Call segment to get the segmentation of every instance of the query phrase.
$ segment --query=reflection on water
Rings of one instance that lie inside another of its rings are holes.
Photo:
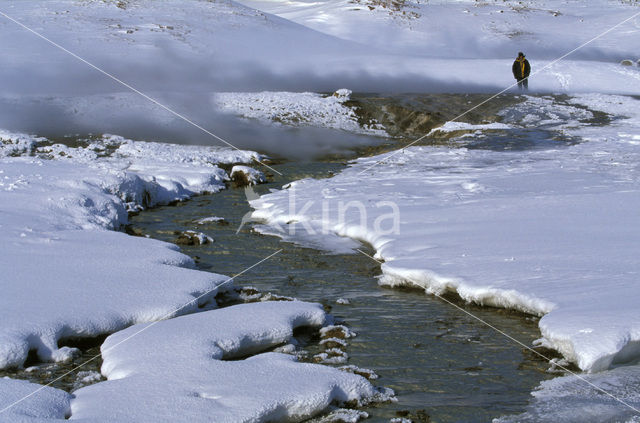
[[[202,269],[232,275],[252,265],[283,247],[284,251],[238,279],[236,284],[310,301],[321,302],[332,307],[331,313],[359,335],[348,343],[349,364],[374,370],[380,377],[375,383],[395,389],[399,402],[379,405],[365,410],[373,417],[367,421],[387,421],[409,411],[414,418],[423,409],[435,422],[474,421],[489,421],[492,417],[524,411],[532,391],[542,379],[549,377],[545,370],[548,366],[534,359],[519,346],[442,301],[416,290],[387,289],[378,286],[375,276],[380,273],[379,265],[363,255],[329,255],[283,242],[276,238],[258,234],[245,227],[239,234],[235,233],[244,214],[250,210],[242,189],[230,189],[215,195],[199,197],[175,207],[163,207],[140,214],[132,219],[133,225],[152,237],[169,241],[175,240],[174,230],[199,230],[215,239],[214,244],[192,247],[183,247],[183,251],[196,259]],[[503,310],[466,306],[468,310],[527,345],[539,336],[536,319]],[[260,192],[280,187],[286,182],[304,177],[326,177],[343,167],[341,163],[313,162],[309,163],[287,163],[277,167],[287,177],[256,188]],[[224,217],[228,225],[215,224],[199,225],[193,221],[212,216]],[[336,304],[340,298],[349,300],[349,305]]]

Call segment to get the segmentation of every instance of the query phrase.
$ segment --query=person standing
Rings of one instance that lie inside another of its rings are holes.
[[[513,76],[517,80],[518,88],[521,90],[528,90],[528,79],[530,72],[530,65],[524,54],[521,52],[519,52],[517,57],[513,64],[512,68]]]

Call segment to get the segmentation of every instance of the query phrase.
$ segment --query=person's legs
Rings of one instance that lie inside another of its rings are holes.
[[[522,80],[522,83],[524,90],[528,90],[528,78],[526,78]]]
[[[518,89],[521,90],[523,89],[523,81],[522,79],[518,79],[517,81]]]

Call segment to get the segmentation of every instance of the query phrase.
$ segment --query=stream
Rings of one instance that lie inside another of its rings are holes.
[[[380,378],[371,382],[395,390],[398,401],[365,408],[370,417],[367,421],[382,422],[397,417],[407,417],[415,421],[454,422],[485,422],[499,416],[523,411],[529,400],[531,392],[542,380],[553,376],[545,371],[549,364],[539,360],[531,353],[443,301],[417,290],[388,289],[378,286],[376,276],[381,272],[378,264],[362,254],[329,254],[282,241],[278,238],[259,234],[248,225],[236,234],[243,217],[250,210],[243,188],[231,188],[217,194],[197,197],[189,201],[144,212],[130,219],[133,228],[153,238],[174,242],[177,237],[175,231],[195,230],[214,238],[214,243],[196,246],[181,246],[183,252],[195,258],[200,269],[230,275],[238,273],[280,249],[281,253],[235,280],[236,286],[253,287],[260,291],[324,304],[335,318],[357,333],[346,349],[349,356],[348,364],[373,370]],[[536,318],[504,310],[458,303],[464,308],[527,345],[540,336]],[[306,177],[329,177],[344,167],[344,162],[313,161],[309,162],[288,162],[274,167],[285,176],[273,177],[269,183],[254,188],[260,194],[279,188],[288,182]],[[197,220],[213,216],[225,218],[225,223],[197,224]],[[364,246],[365,252],[372,253],[369,247]]]

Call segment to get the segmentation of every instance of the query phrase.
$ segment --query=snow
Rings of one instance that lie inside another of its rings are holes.
[[[347,353],[337,348],[330,348],[321,353],[316,354],[313,357],[317,362],[327,364],[341,364],[346,363],[349,357]]]
[[[216,164],[255,159],[258,154],[206,147],[184,147],[127,140],[113,135],[80,142],[76,148],[25,135],[4,132],[0,159],[0,266],[4,269],[0,284],[0,368],[23,365],[32,349],[42,361],[66,362],[80,354],[78,349],[64,346],[64,339],[113,333],[102,346],[103,373],[81,372],[76,376],[74,397],[60,390],[8,379],[0,379],[1,408],[7,407],[29,394],[36,394],[0,413],[0,421],[50,421],[67,417],[96,421],[178,421],[188,415],[190,421],[262,421],[266,419],[297,421],[325,411],[332,403],[383,401],[393,397],[390,391],[376,389],[363,377],[315,364],[297,363],[292,356],[267,352],[244,360],[226,361],[263,351],[291,341],[294,327],[323,325],[327,319],[321,305],[293,302],[264,302],[181,316],[215,305],[215,296],[229,277],[196,270],[194,262],[175,245],[114,231],[127,223],[127,212],[222,189],[229,175]],[[193,232],[201,244],[214,241],[205,234]],[[200,222],[217,222],[221,218],[209,217]],[[252,169],[242,165],[241,170],[253,176]]]
[[[239,0],[242,4],[274,14],[326,34],[389,52],[427,57],[475,58],[504,57],[504,53],[516,55],[518,48],[530,56],[543,55],[547,58],[558,57],[631,16],[638,11],[632,4],[597,0],[582,4],[570,1],[546,0],[527,1],[515,0],[498,1],[486,0],[442,0],[391,2],[363,0],[316,0],[312,2],[279,0]],[[618,31],[595,41],[577,53],[578,57],[593,59],[597,57],[606,58],[614,54],[622,58],[637,57],[639,53],[635,50],[634,37],[640,26],[636,19]]]
[[[182,420],[227,422],[244,421],[299,421],[324,411],[333,403],[352,401],[361,403],[389,398],[389,391],[379,391],[362,377],[324,366],[296,362],[292,356],[275,353],[264,353],[240,360],[234,360],[287,342],[293,337],[293,328],[324,325],[326,317],[321,305],[294,301],[247,304],[185,316],[157,323],[134,326],[110,336],[101,347],[104,359],[102,370],[109,380],[76,391],[72,406],[72,420],[99,420],[149,422],[166,422]]]
[[[495,423],[552,421],[560,423],[592,421],[611,422],[636,422],[640,411],[640,366],[634,365],[610,370],[595,374],[582,375],[580,379],[571,375],[553,379],[542,382],[539,388],[532,393],[533,399],[526,412],[522,414],[495,419]],[[606,391],[609,395],[603,393],[600,389]]]
[[[496,122],[488,124],[479,124],[475,125],[464,122],[447,122],[441,126],[430,131],[429,135],[433,135],[439,132],[445,133],[449,133],[459,131],[472,131],[495,130],[506,130],[511,129],[511,126],[501,123]]]
[[[323,327],[320,332],[322,338],[330,338],[334,337],[344,339],[352,338],[358,335],[347,327],[343,325],[328,325],[330,326]]]
[[[351,91],[346,89],[341,89],[328,96],[307,92],[302,93],[284,92],[232,93],[216,93],[215,102],[222,111],[235,114],[247,118],[256,119],[265,123],[275,123],[293,126],[310,126],[337,129],[356,133],[380,136],[388,136],[382,125],[376,122],[363,125],[359,123],[355,111],[343,103],[350,99]]]
[[[543,316],[539,323],[543,345],[554,348],[585,371],[597,371],[640,357],[640,322],[637,310],[637,241],[640,237],[638,174],[640,126],[639,99],[601,94],[584,95],[565,101],[548,97],[529,97],[525,103],[503,112],[505,124],[515,127],[511,133],[498,135],[492,146],[481,148],[410,147],[400,152],[358,159],[340,174],[328,180],[300,180],[250,203],[255,208],[253,218],[266,222],[270,233],[303,240],[311,236],[325,238],[327,245],[340,236],[372,244],[377,259],[383,260],[381,285],[416,285],[431,293],[457,292],[463,299],[490,306],[511,308]],[[510,137],[526,135],[528,127],[533,131],[548,131],[584,141],[574,145],[548,141],[523,149]],[[605,127],[589,124],[593,114],[584,107],[607,112],[618,117]],[[486,143],[487,134],[476,141]]]
[[[553,0],[533,1],[494,1],[484,0],[381,2],[362,0],[321,0],[309,2],[242,0],[242,4],[268,12],[345,41],[360,43],[369,54],[368,61],[348,61],[349,65],[370,77],[385,75],[397,84],[407,84],[406,80],[421,81],[408,89],[415,91],[428,86],[427,92],[446,86],[446,90],[466,91],[471,86],[503,89],[515,82],[510,75],[510,66],[518,51],[524,51],[532,64],[530,87],[535,90],[547,91],[637,93],[638,68],[619,66],[620,59],[637,58],[640,54],[636,40],[640,27],[637,17],[587,44],[592,39],[639,12],[636,4],[598,0],[585,3]],[[580,49],[556,64],[550,63],[584,44]],[[361,88],[360,91],[379,91],[382,84],[377,87]]]
[[[39,385],[19,380],[14,380],[7,378],[0,378],[0,410],[3,410],[15,402],[21,399],[25,396],[30,395],[27,399],[4,411],[0,412],[0,422],[7,423],[31,423],[59,421],[63,421],[70,412],[70,402],[73,396],[61,390],[49,387],[43,387]],[[33,393],[40,388],[43,388],[34,394]]]
[[[44,140],[44,138],[39,138],[20,133],[14,133],[4,130],[0,130],[0,157],[17,156],[30,153],[37,146],[38,142]]]
[[[640,68],[620,65],[621,59],[638,60],[638,17],[590,43],[557,64],[552,61],[640,11],[632,2],[514,1],[397,2],[386,7],[368,0],[298,2],[254,0],[220,2],[164,0],[161,7],[153,0],[123,1],[26,0],[4,4],[1,10],[197,122],[213,123],[215,133],[231,115],[284,126],[315,126],[384,137],[384,127],[360,124],[347,104],[349,89],[327,97],[309,91],[330,92],[343,85],[357,91],[497,92],[514,83],[509,70],[516,52],[524,50],[532,64],[531,90],[570,93],[572,98],[533,97],[503,114],[504,125],[473,126],[451,122],[438,132],[464,130],[467,149],[412,147],[367,171],[379,157],[361,159],[330,181],[303,180],[254,202],[256,216],[268,221],[259,230],[313,246],[347,253],[364,240],[376,248],[376,257],[383,260],[381,284],[414,284],[434,293],[455,291],[466,300],[540,314],[541,344],[554,348],[587,372],[607,369],[640,356],[640,323],[636,309],[638,214],[638,148],[640,141],[638,99],[609,95],[576,93],[640,94]],[[0,34],[13,42],[1,46],[4,88],[0,100],[0,126],[25,133],[0,132],[0,267],[6,269],[0,283],[0,367],[22,364],[31,349],[43,360],[65,361],[78,352],[58,342],[68,337],[110,333],[135,324],[198,310],[195,303],[176,309],[207,291],[200,303],[209,301],[226,277],[195,271],[193,262],[172,245],[111,231],[126,223],[128,212],[221,190],[230,176],[218,165],[261,160],[256,152],[133,141],[117,136],[100,136],[73,148],[28,134],[83,132],[159,133],[175,142],[190,142],[180,119],[117,84],[3,17],[0,21]],[[292,403],[274,411],[309,416],[335,399],[368,395],[369,384],[345,393],[327,369],[293,362],[292,358],[270,353],[234,363],[202,357],[214,347],[186,331],[171,332],[185,320],[177,319],[149,328],[154,343],[177,355],[177,345],[167,345],[167,332],[195,347],[179,350],[210,366],[201,375],[193,363],[168,367],[172,374],[202,379],[225,367],[246,367],[239,374],[254,382],[257,374],[269,381],[304,372],[296,388],[279,385],[275,391],[257,392],[255,397],[272,406],[290,394],[323,392],[300,410]],[[156,361],[143,361],[139,348],[112,355],[113,366],[142,373],[83,389],[84,412],[99,414],[118,401],[137,411],[136,398],[172,394],[189,405],[221,398],[190,396],[195,386],[175,386],[147,369],[170,358],[154,350]],[[33,397],[37,411],[14,408],[0,419],[64,418],[70,399],[64,393],[46,389]],[[530,146],[521,152],[508,134],[520,137],[533,127],[582,142],[571,145],[525,137]],[[0,390],[11,395],[34,388],[24,383],[1,379]],[[619,116],[605,128],[588,123],[597,116],[586,108]],[[271,345],[275,339],[269,329],[266,336],[253,345]],[[114,396],[113,404],[90,393],[104,391]],[[494,137],[502,137],[505,143],[484,148]],[[287,201],[294,191],[301,209]],[[333,328],[323,333],[341,332],[347,338],[349,330]],[[139,389],[116,391],[118,384]],[[337,379],[347,387],[354,379]],[[357,221],[364,209],[366,223]]]
[[[193,223],[195,223],[199,225],[205,225],[211,223],[218,223],[225,222],[225,218],[214,216],[199,219]]]
[[[620,59],[638,60],[637,17],[557,63],[551,62],[639,11],[632,3],[595,0],[586,5],[568,1],[519,2],[505,1],[408,2],[397,11],[377,6],[369,10],[370,0],[355,4],[350,0],[302,2],[246,0],[243,5],[233,1],[217,2],[165,0],[160,8],[151,0],[128,1],[118,8],[117,2],[58,0],[26,0],[9,4],[4,12],[77,54],[198,123],[210,122],[220,101],[223,109],[247,117],[298,125],[297,120],[361,132],[382,134],[383,127],[358,128],[341,102],[346,97],[323,97],[313,92],[331,92],[341,87],[360,92],[497,92],[515,83],[509,70],[517,51],[524,50],[532,64],[531,89],[549,92],[596,92],[640,94],[640,68],[620,66]],[[14,43],[3,47],[2,53],[10,59],[1,64],[7,82],[1,100],[0,126],[30,132],[72,127],[86,131],[124,129],[126,135],[141,130],[174,134],[184,132],[184,126],[175,131],[180,119],[96,72],[5,18],[0,20],[0,32]],[[215,133],[223,129],[223,119],[210,129]]]
[[[328,415],[316,420],[313,420],[312,423],[356,423],[360,421],[369,417],[369,414],[363,411],[350,409],[337,409],[328,414]]]
[[[110,135],[82,147],[72,148],[59,145],[53,149],[42,139],[4,132],[2,140],[17,140],[1,145],[0,151],[13,150],[18,143],[30,146],[22,152],[36,155],[0,158],[0,213],[2,217],[0,237],[0,263],[4,271],[0,284],[0,368],[22,365],[30,350],[35,350],[41,360],[67,361],[77,353],[76,349],[60,346],[58,341],[71,337],[89,337],[116,331],[133,324],[160,319],[197,310],[199,305],[212,301],[218,285],[228,280],[223,276],[194,270],[195,263],[174,245],[130,236],[113,230],[127,223],[127,211],[184,199],[203,192],[216,192],[223,188],[228,175],[213,163],[224,163],[238,159],[248,161],[256,157],[255,153],[226,151],[209,147],[166,147],[161,144],[126,140]]]

